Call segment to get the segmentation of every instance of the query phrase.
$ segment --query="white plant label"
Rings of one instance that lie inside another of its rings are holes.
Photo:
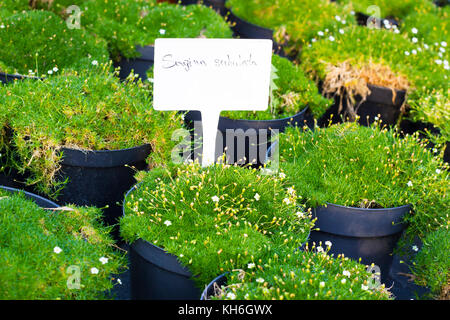
[[[262,39],[172,39],[163,38],[155,40],[154,74],[154,110],[196,110],[202,113],[203,139],[203,147],[202,166],[214,164],[216,135],[221,111],[251,110],[262,111],[268,109],[272,51],[272,40]]]

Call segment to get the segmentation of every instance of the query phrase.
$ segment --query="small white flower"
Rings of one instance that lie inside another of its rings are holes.
[[[313,43],[317,41],[314,37],[311,41],[312,43],[313,41]]]
[[[279,176],[282,180],[283,179],[286,177],[285,173],[281,172],[280,174],[279,172]]]
[[[441,44],[442,47],[446,47],[447,45],[448,44],[444,41],[442,41]]]
[[[347,283],[346,282],[346,279],[342,279],[341,282],[343,284]]]
[[[219,197],[218,196],[215,196],[211,197],[212,201],[217,203],[218,201],[219,203]]]
[[[450,70],[450,66],[449,65],[445,65],[444,68],[446,70]]]
[[[122,285],[122,283],[121,279],[118,278],[117,281],[118,284],[121,285]]]
[[[56,246],[55,248],[54,246],[53,252],[57,254],[58,254],[63,251],[62,250],[60,247]]]
[[[288,205],[291,203],[290,199],[288,198],[284,198],[283,200],[283,204],[284,203]]]
[[[367,286],[363,284],[361,285],[361,289],[367,291],[369,289],[368,286]]]
[[[295,189],[293,187],[289,187],[287,190],[288,194],[292,195],[293,194],[295,193]]]
[[[299,211],[300,212],[296,212],[296,216],[299,218],[303,218],[304,217],[304,213]]]
[[[322,281],[322,283],[321,281],[319,285],[320,287],[321,288],[325,287],[325,282]]]
[[[394,33],[399,34],[400,32],[400,30],[396,28],[395,30],[394,28]]]
[[[341,21],[341,17],[337,15],[336,14],[335,18],[337,21]]]
[[[250,269],[255,267],[255,264],[253,263],[249,263],[248,266],[249,270]]]
[[[409,51],[405,51],[404,53],[407,57],[408,55],[409,57],[410,53]]]
[[[228,298],[226,299],[231,299],[232,300],[236,299],[236,295],[233,293],[229,292],[226,297]]]
[[[258,200],[259,202],[260,196],[257,192],[254,196],[254,198],[257,202]]]
[[[438,59],[434,61],[436,62],[435,63],[439,65],[443,64],[442,63],[442,60]]]
[[[29,71],[28,69],[28,73],[31,74],[34,72],[30,69]]]
[[[96,268],[94,267],[90,269],[91,274],[98,274],[99,272],[100,271]]]
[[[3,25],[2,23],[0,26],[1,29],[4,29],[5,27],[4,23]]]
[[[152,78],[148,78],[148,81],[152,83],[154,83],[154,79]]]
[[[411,30],[413,34],[417,34],[418,33],[418,29],[416,28],[412,28]]]
[[[93,60],[92,63],[92,65],[96,66],[97,64],[98,66],[98,61],[97,60]]]
[[[249,237],[248,236],[248,234],[244,233],[243,236],[245,238]]]
[[[352,15],[355,15],[355,11],[351,10],[353,11],[350,11],[351,16]]]
[[[103,264],[109,263],[108,262],[108,258],[104,257],[102,257],[98,260]]]
[[[57,72],[59,69],[56,67],[54,67],[53,70],[53,72]]]
[[[325,244],[327,247],[331,247],[332,246],[332,242],[327,240],[326,242],[325,240]]]
[[[162,36],[163,35],[166,33],[166,30],[164,29],[160,29],[159,32]]]
[[[324,32],[323,31],[319,31],[318,34],[319,36],[323,36],[324,34]]]
[[[415,245],[413,245],[412,248],[413,251],[418,252],[419,250],[417,246]]]
[[[414,36],[411,40],[413,43],[417,43],[418,41],[419,40],[415,37]]]
[[[445,48],[441,47],[439,50],[441,51],[439,52],[445,53],[446,52]]]
[[[47,72],[49,75],[53,74],[53,71],[52,70],[48,70]]]
[[[171,221],[167,220],[165,222],[164,220],[164,224],[167,226],[170,226],[172,224]]]
[[[440,169],[436,169],[436,173],[439,174],[441,173],[441,170]]]
[[[344,34],[344,30],[343,29],[339,29],[339,33],[342,34]]]
[[[412,181],[408,181],[407,185],[408,187],[412,187],[413,185]]]
[[[335,41],[335,38],[332,36],[330,36],[329,39],[331,41]]]
[[[429,49],[429,46],[426,44],[423,45],[425,49]]]
[[[342,20],[341,22],[342,24],[346,24],[346,20]]]
[[[263,278],[259,278],[255,280],[257,281],[256,282],[260,283],[264,283],[265,280]]]
[[[349,271],[345,270],[343,272],[344,277],[345,276],[350,277],[351,275],[351,273]]]
[[[317,252],[324,252],[323,247],[319,246],[316,248]]]
[[[376,115],[374,118],[375,121],[378,121],[379,119],[378,115],[377,117]]]
[[[414,49],[410,52],[412,52],[412,54],[416,55],[417,54],[417,50]]]

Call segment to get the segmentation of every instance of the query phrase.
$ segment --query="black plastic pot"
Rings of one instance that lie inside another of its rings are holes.
[[[356,208],[343,206],[332,204],[326,206],[313,209],[313,217],[317,218],[315,227],[321,229],[318,231],[314,230],[311,232],[309,244],[329,241],[333,244],[329,253],[336,254],[343,254],[348,257],[357,261],[360,257],[362,263],[368,265],[373,263],[380,268],[382,282],[386,283],[393,258],[392,254],[397,242],[401,235],[405,227],[403,220],[404,216],[410,212],[410,205],[393,208],[373,209]]]
[[[43,208],[58,208],[59,206],[55,203],[49,200],[35,194],[18,189],[4,186],[0,185],[0,189],[6,190],[12,193],[18,193],[20,192],[24,194],[28,199],[32,200],[39,206]]]
[[[142,47],[140,46],[136,46],[136,50],[142,55],[138,57],[130,59],[124,58],[114,64],[114,67],[120,67],[119,78],[122,80],[126,79],[133,69],[135,75],[136,73],[143,81],[147,80],[147,71],[153,66],[154,62],[154,45],[149,46]]]
[[[130,189],[136,182],[134,178],[135,170],[144,170],[147,166],[146,159],[151,151],[151,145],[144,145],[128,149],[114,150],[90,151],[62,148],[63,156],[61,163],[61,168],[57,174],[57,180],[62,181],[69,180],[58,197],[57,202],[63,204],[74,204],[82,206],[92,206],[101,207],[110,206],[104,212],[104,221],[109,225],[113,225],[117,223],[117,218],[121,215],[122,209],[120,204],[126,191]],[[135,168],[134,170],[128,166]]]
[[[227,14],[228,10],[225,5],[226,0],[203,0],[203,5],[210,7],[220,14],[220,15],[224,16]],[[187,5],[196,4],[200,2],[199,0],[181,0],[181,4],[183,5]]]
[[[232,10],[229,10],[228,18],[232,25],[232,29],[235,35],[245,39],[268,39],[273,40],[273,49],[275,54],[288,58],[292,60],[295,57],[288,56],[285,54],[282,45],[275,42],[273,38],[274,32],[273,30],[253,24],[245,20],[240,18],[234,14]]]
[[[405,100],[406,92],[401,90],[396,90],[395,100],[393,97],[392,89],[372,85],[368,85],[371,93],[369,94],[364,102],[360,104],[356,112],[359,117],[359,124],[367,126],[375,122],[377,118],[382,121],[382,124],[392,126],[396,124],[401,113],[401,108]],[[339,112],[340,96],[334,96],[334,103],[318,121],[319,126],[327,126],[331,118],[333,123],[338,123],[343,121]],[[347,106],[346,99],[342,98],[342,113],[346,110]],[[361,97],[356,97],[356,101],[355,105],[357,106],[361,100]]]
[[[201,296],[200,300],[208,300],[209,297],[215,295],[215,286],[216,284],[219,288],[222,286],[226,285],[227,281],[227,273],[225,273],[220,275],[214,279],[210,282],[202,293]]]
[[[218,134],[216,141],[216,159],[221,156],[226,148],[230,163],[246,164],[251,163],[258,167],[265,163],[267,150],[270,145],[272,130],[284,131],[287,126],[301,126],[305,125],[312,126],[312,116],[307,106],[302,111],[291,117],[272,120],[234,120],[224,117],[220,117],[218,126],[218,130],[222,135],[222,142]],[[196,123],[201,124],[201,113],[198,111],[189,111],[185,116],[185,123],[189,130],[194,129]],[[237,145],[242,145],[242,141],[245,141],[244,149],[245,161],[238,161],[242,159],[242,152],[239,152]],[[200,147],[194,148],[193,158],[198,159],[202,151]],[[234,134],[227,135],[227,130],[233,130]],[[201,126],[195,130],[201,133]],[[195,139],[200,139],[202,135],[195,136]],[[255,152],[250,152],[250,147],[254,148]],[[256,159],[253,157],[256,152]],[[224,148],[219,148],[221,144]],[[194,138],[193,134],[190,138]],[[230,150],[234,150],[233,154]]]
[[[130,245],[129,253],[130,263],[130,276],[131,298],[134,300],[197,300],[201,292],[192,279],[192,275],[189,270],[181,265],[176,256],[170,254],[161,248],[141,239],[139,239]],[[128,191],[125,197],[124,204],[131,192],[135,190],[138,186],[135,186]],[[123,208],[123,215],[125,213]]]

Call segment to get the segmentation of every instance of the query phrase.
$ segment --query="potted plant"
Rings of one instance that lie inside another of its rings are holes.
[[[417,254],[413,262],[411,268],[415,282],[420,285],[430,287],[432,298],[442,300],[450,300],[450,261],[448,255],[450,251],[450,233],[447,225],[427,235],[423,242],[423,246]],[[417,250],[419,248],[413,248]]]
[[[284,177],[260,175],[257,170],[221,164],[216,164],[203,169],[196,162],[179,166],[166,168],[155,168],[147,173],[141,173],[140,183],[128,193],[124,201],[124,214],[120,222],[121,235],[130,245],[131,290],[133,299],[197,299],[204,288],[211,279],[228,270],[251,267],[259,263],[266,256],[283,248],[293,251],[306,240],[312,223],[308,213],[297,207],[295,189],[285,184]]]
[[[157,4],[153,1],[148,1],[106,0],[91,0],[86,3],[87,9],[83,13],[81,18],[86,24],[87,29],[107,40],[110,53],[112,58],[120,68],[120,77],[125,79],[132,69],[144,80],[146,79],[146,71],[153,65],[154,53],[154,42],[156,38],[194,38],[198,37],[217,38],[231,38],[232,33],[227,23],[213,10],[207,7],[199,5],[184,6],[165,3]]]
[[[411,105],[411,114],[410,118],[416,123],[422,124],[425,132],[425,137],[429,138],[434,146],[442,146],[442,148],[433,148],[437,150],[441,149],[443,152],[443,156],[444,162],[450,163],[450,107],[449,92],[442,90],[432,90],[424,94],[421,94]],[[428,124],[432,128],[427,128],[424,124]]]
[[[439,65],[439,48],[425,46],[415,38],[409,39],[406,34],[401,35],[398,29],[385,30],[353,26],[334,33],[325,33],[303,50],[302,57],[302,64],[305,72],[321,83],[322,93],[329,97],[335,97],[335,105],[326,112],[320,123],[327,124],[332,114],[335,122],[340,120],[339,115],[354,122],[359,115],[359,123],[365,125],[370,124],[380,118],[384,124],[392,125],[396,124],[400,116],[407,111],[407,107],[413,100],[406,96],[414,97],[413,92],[423,92],[433,88],[446,88],[448,72],[443,65]]]
[[[317,128],[313,131],[290,127],[285,133],[280,135],[280,166],[295,187],[307,207],[313,208],[313,216],[317,218],[316,226],[320,230],[313,230],[310,237],[311,242],[332,241],[331,253],[343,253],[350,258],[357,259],[361,258],[364,264],[374,263],[380,267],[382,281],[386,282],[392,260],[391,255],[404,228],[408,225],[405,240],[415,236],[422,238],[429,232],[438,228],[448,221],[448,166],[424,146],[426,142],[418,139],[416,135],[401,138],[395,130],[380,127],[379,123],[368,128],[354,123],[344,123],[325,128]]]
[[[91,68],[93,63],[103,63],[109,60],[105,41],[88,33],[83,29],[69,29],[65,21],[51,12],[38,10],[32,10],[4,16],[0,15],[0,41],[2,45],[0,49],[0,55],[2,63],[0,66],[2,73],[17,74],[42,77],[57,74],[66,68],[78,70]]]
[[[258,264],[256,268],[235,270],[212,281],[202,296],[203,299],[222,300],[387,300],[391,299],[391,294],[384,286],[377,283],[372,273],[368,272],[366,267],[341,255],[334,257],[326,253],[330,247],[324,247],[319,246],[303,251],[277,253]]]
[[[311,39],[316,36],[317,31],[328,29],[330,30],[337,29],[354,22],[354,18],[347,9],[325,0],[316,0],[300,1],[290,0],[286,1],[266,0],[228,0],[226,4],[230,11],[229,19],[233,24],[233,28],[237,34],[243,38],[261,38],[274,39],[276,49],[280,44],[287,56],[295,58],[303,46]]]
[[[254,111],[231,111],[223,112],[219,120],[218,129],[222,135],[222,143],[223,149],[217,148],[216,158],[221,156],[226,149],[230,163],[249,164],[260,166],[265,162],[265,157],[274,129],[281,133],[288,126],[313,126],[313,118],[319,119],[330,105],[331,101],[321,96],[315,83],[306,77],[301,69],[285,58],[273,54],[272,59],[271,92],[270,97],[270,107],[265,111],[258,112]],[[197,132],[200,128],[195,127],[195,121],[200,124],[201,118],[200,112],[192,111],[186,114],[185,119],[189,129],[195,129],[193,138],[197,139],[202,136]],[[239,150],[239,143],[245,144],[242,154]],[[233,135],[227,134],[227,130],[233,130]],[[201,152],[201,147],[194,152]]]
[[[158,165],[164,165],[169,158],[174,144],[171,140],[172,131],[181,127],[181,119],[175,112],[157,112],[152,109],[151,96],[142,82],[132,82],[133,76],[128,81],[121,83],[119,79],[109,72],[110,64],[94,66],[92,71],[81,73],[69,72],[40,81],[26,80],[0,87],[0,107],[2,115],[2,130],[1,149],[5,151],[3,158],[5,163],[4,168],[12,168],[25,175],[25,184],[31,188],[54,199],[59,203],[73,203],[79,205],[94,205],[98,207],[108,207],[105,211],[105,220],[112,225],[121,212],[120,202],[124,194],[135,182],[133,176],[136,170],[141,170]],[[7,135],[8,131],[12,131],[13,135]]]
[[[105,227],[98,221],[101,214],[100,209],[86,207],[82,208],[73,206],[61,208],[49,201],[21,191],[1,188],[0,193],[0,219],[2,227],[0,233],[1,262],[0,267],[0,295],[2,299],[17,300],[45,299],[50,300],[72,300],[101,299],[110,298],[109,291],[116,285],[120,285],[121,280],[111,276],[120,272],[125,265],[125,257],[113,248],[114,244],[108,233],[110,228]]]

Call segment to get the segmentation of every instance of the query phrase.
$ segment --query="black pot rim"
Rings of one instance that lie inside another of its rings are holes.
[[[219,117],[221,118],[225,120],[225,119],[232,122],[247,122],[251,124],[254,123],[260,122],[265,124],[276,123],[282,121],[288,121],[297,117],[305,114],[309,107],[307,104],[303,109],[295,114],[295,115],[277,119],[263,120],[257,120],[237,119],[233,119],[226,117]]]
[[[63,153],[63,157],[60,164],[71,166],[92,167],[103,168],[121,166],[146,160],[147,156],[151,151],[151,144],[144,144],[139,146],[128,148],[112,150],[94,150],[76,149],[68,147],[61,147],[60,149]]]
[[[326,206],[320,206],[313,209],[313,216],[317,218],[316,225],[320,230],[319,232],[323,232],[348,237],[362,238],[381,237],[388,236],[402,232],[406,228],[402,218],[411,210],[411,204],[389,208],[361,208],[338,205],[326,202]]]
[[[226,282],[226,276],[228,273],[229,275],[229,272],[226,272],[219,275],[212,280],[207,285],[203,291],[201,295],[200,300],[208,300],[208,288],[216,282],[223,279],[224,277]]]
[[[177,256],[169,253],[162,248],[146,240],[140,238],[130,244],[131,248],[144,259],[149,262],[156,265],[160,268],[182,276],[187,277],[192,277],[192,273],[185,267],[180,264]],[[149,261],[147,257],[149,255],[144,252],[149,250],[154,251],[159,257],[164,257],[168,260],[174,264],[171,266],[163,265],[155,263],[155,261]],[[126,200],[131,193],[136,190],[141,184],[141,182],[134,185],[126,194],[123,201],[122,210],[122,215],[125,216],[125,208]]]
[[[405,100],[406,94],[406,90],[400,90],[394,89],[396,96],[394,102],[392,101],[393,97],[392,90],[389,88],[383,86],[379,86],[371,84],[368,84],[368,87],[371,92],[367,99],[369,101],[390,105],[392,104],[397,105],[402,105]]]
[[[8,78],[10,78],[13,80],[22,80],[27,79],[42,80],[42,78],[31,76],[19,74],[11,74],[0,72],[0,82],[4,82],[1,80],[8,81]]]
[[[0,189],[6,190],[12,193],[23,193],[27,198],[31,199],[36,202],[39,206],[44,207],[44,203],[45,204],[45,208],[56,208],[61,207],[52,201],[40,196],[30,192],[25,191],[20,189],[4,186],[0,186]]]
[[[239,23],[245,25],[254,29],[261,29],[263,32],[271,35],[270,37],[266,37],[266,39],[272,39],[273,41],[273,36],[274,30],[254,24],[238,16],[233,12],[232,8],[230,8],[229,11],[229,17],[230,21]]]

